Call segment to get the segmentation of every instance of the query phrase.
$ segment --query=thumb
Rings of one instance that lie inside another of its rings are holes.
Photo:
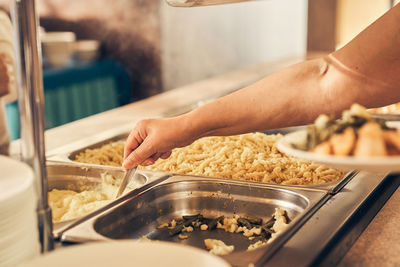
[[[123,163],[123,168],[128,169],[130,169],[136,167],[143,162],[151,157],[155,152],[151,145],[149,143],[148,139],[145,139],[141,144],[126,157]]]

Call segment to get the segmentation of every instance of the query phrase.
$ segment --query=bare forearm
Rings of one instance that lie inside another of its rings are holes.
[[[201,133],[201,136],[210,135],[223,135],[238,134],[253,131],[257,131],[294,125],[304,124],[311,121],[323,110],[328,110],[330,111],[340,109],[333,107],[335,103],[328,101],[330,96],[326,92],[323,87],[323,81],[328,67],[326,62],[321,59],[317,59],[292,66],[280,72],[266,78],[237,92],[217,100],[187,114],[185,119],[192,121],[192,125],[195,132]]]
[[[180,118],[186,120],[189,129],[199,137],[211,135],[231,135],[254,131],[258,131],[289,126],[306,124],[312,122],[320,113],[334,114],[338,115],[352,104],[356,102],[368,107],[372,107],[387,104],[388,100],[381,97],[382,92],[386,90],[385,94],[390,94],[394,89],[384,87],[381,83],[377,83],[367,77],[350,72],[343,68],[329,57],[318,59],[297,64],[264,79],[239,91],[208,104],[195,110]]]
[[[207,135],[228,135],[308,123],[312,121],[321,113],[333,113],[337,115],[355,102],[369,107],[376,107],[400,101],[400,44],[400,29],[397,24],[400,19],[400,3],[365,30],[346,46],[327,57],[301,63],[290,67],[237,92],[202,107],[182,117],[188,121],[189,128],[199,137]]]

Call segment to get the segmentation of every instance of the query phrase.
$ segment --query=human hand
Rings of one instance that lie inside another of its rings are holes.
[[[124,148],[124,159],[123,168],[128,169],[133,168],[139,165],[143,165],[145,166],[153,164],[159,158],[165,159],[169,157],[173,148],[185,146],[193,142],[195,138],[190,132],[185,121],[182,117],[174,117],[176,118],[158,119],[149,119],[138,122],[135,128],[131,131]]]
[[[14,78],[13,65],[12,58],[6,54],[1,52],[0,57],[0,97],[7,95],[10,91],[10,86],[12,83]]]

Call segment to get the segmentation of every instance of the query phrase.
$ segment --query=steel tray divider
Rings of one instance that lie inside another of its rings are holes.
[[[350,180],[354,178],[359,171],[355,171],[347,173],[341,178],[337,181],[333,182],[334,187],[330,187],[330,184],[312,185],[288,185],[276,184],[261,182],[242,180],[231,179],[225,178],[220,178],[203,176],[199,176],[180,174],[148,170],[137,170],[140,171],[144,171],[148,173],[155,173],[167,175],[171,176],[175,176],[196,177],[200,179],[218,179],[222,181],[232,181],[245,182],[250,184],[253,186],[258,184],[263,185],[267,185],[273,187],[291,189],[295,189],[326,192],[332,194],[336,193],[347,184]],[[82,163],[74,161],[67,159],[66,162],[64,160],[53,157],[46,162],[63,163],[67,163],[72,166],[76,165],[85,168],[96,167],[100,167],[111,170],[115,170],[120,169],[120,167],[101,165]]]
[[[359,172],[360,171],[355,170],[347,174],[345,178],[343,179],[333,188],[332,189],[330,193],[333,195],[337,193],[345,187],[352,179],[356,177]]]
[[[299,185],[288,185],[276,184],[261,182],[242,180],[231,179],[225,178],[221,178],[202,176],[186,175],[182,174],[166,173],[174,177],[187,177],[187,179],[216,179],[220,182],[238,183],[241,184],[245,183],[251,186],[255,186],[259,185],[264,186],[268,186],[274,188],[297,190],[312,191],[325,192],[331,194],[336,194],[340,190],[350,181],[358,174],[358,171],[354,171],[346,174],[340,181],[340,182],[331,189],[329,189],[322,187],[315,186]]]
[[[53,235],[55,239],[61,238],[64,232],[68,230],[105,212],[113,208],[118,206],[123,203],[127,200],[144,192],[161,183],[170,178],[170,175],[166,175],[153,179],[149,178],[149,181],[144,185],[140,187],[135,189],[123,196],[100,208],[84,216],[72,223],[58,228],[57,231],[53,231]]]

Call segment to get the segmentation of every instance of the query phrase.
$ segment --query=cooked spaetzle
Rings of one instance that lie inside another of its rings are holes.
[[[74,160],[78,162],[84,163],[101,165],[116,166],[121,166],[123,161],[123,156],[124,142],[118,141],[116,142],[111,142],[102,146],[99,148],[89,149],[85,149],[85,151],[77,154]]]
[[[250,133],[241,135],[222,137],[206,137],[198,140],[186,147],[174,149],[170,157],[165,160],[161,159],[157,160],[155,164],[145,167],[140,167],[140,169],[144,169],[175,173],[244,180],[279,184],[302,185],[306,185],[321,184],[334,181],[341,177],[343,173],[337,170],[306,161],[301,160],[287,156],[278,151],[274,144],[283,136],[279,135],[268,135],[261,133]],[[96,149],[87,149],[77,156],[76,160],[82,162],[104,165],[121,166],[122,162],[123,147],[123,143],[119,142],[115,142]]]
[[[174,173],[244,180],[270,183],[298,185],[302,184],[306,185],[327,183],[336,180],[342,176],[342,172],[328,167],[286,156],[277,150],[275,143],[283,136],[279,135],[268,135],[261,133],[252,133],[242,135],[223,137],[206,137],[198,140],[186,147],[174,149],[170,157],[166,160],[160,159],[154,164],[150,166],[144,167],[145,169],[169,172]]]

